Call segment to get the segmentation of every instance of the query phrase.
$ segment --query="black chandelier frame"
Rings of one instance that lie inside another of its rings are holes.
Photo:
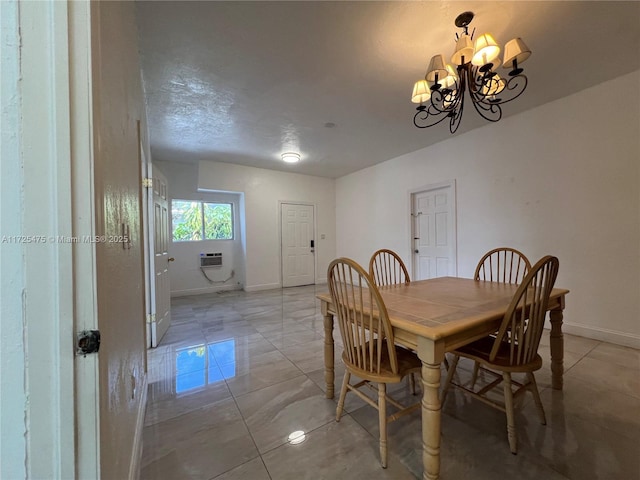
[[[478,114],[488,121],[497,122],[502,118],[502,105],[512,101],[520,96],[526,88],[528,83],[527,77],[522,73],[523,69],[519,67],[514,59],[508,79],[500,78],[493,69],[494,65],[490,63],[482,66],[475,66],[470,61],[457,65],[457,77],[453,83],[445,86],[439,82],[437,76],[434,84],[430,85],[431,95],[426,104],[420,104],[414,117],[414,125],[419,128],[428,128],[449,119],[449,129],[452,134],[456,132],[461,122],[465,104],[465,92],[468,92],[471,102]],[[456,26],[464,28],[464,34],[468,35],[468,24],[474,16],[469,11],[456,18]],[[462,16],[470,14],[470,18]]]

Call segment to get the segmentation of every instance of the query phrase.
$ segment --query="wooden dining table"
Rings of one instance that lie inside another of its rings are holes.
[[[422,411],[423,480],[438,480],[440,471],[441,407],[439,393],[441,374],[441,364],[446,353],[496,331],[517,289],[517,285],[475,280],[456,277],[441,277],[407,284],[378,287],[388,311],[396,343],[416,351],[422,363],[421,377],[423,390]],[[565,297],[570,291],[560,288],[553,288],[548,306],[551,327],[550,336],[552,387],[561,390],[563,385],[563,343],[562,326]],[[333,337],[334,311],[330,293],[316,295],[321,302],[325,333],[324,350],[326,398],[334,398],[334,341]]]

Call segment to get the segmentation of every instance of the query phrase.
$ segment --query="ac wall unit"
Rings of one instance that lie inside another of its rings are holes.
[[[223,258],[222,253],[218,252],[219,253],[204,253],[200,254],[200,267],[221,267]]]

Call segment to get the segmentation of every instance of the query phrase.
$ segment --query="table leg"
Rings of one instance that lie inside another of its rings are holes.
[[[418,338],[418,353],[422,363],[422,385],[423,389],[422,410],[422,432],[423,454],[423,480],[435,480],[439,479],[440,465],[441,421],[441,406],[439,392],[441,373],[440,363],[444,357],[443,350],[436,356],[436,349],[433,343],[429,343],[426,339]]]
[[[551,324],[550,341],[551,360],[552,382],[552,389],[563,390],[563,366],[564,344],[562,331],[563,315],[563,311],[561,307],[550,311],[550,320]]]
[[[325,371],[326,393],[326,398],[330,399],[334,398],[334,379],[335,375],[334,368],[334,351],[333,328],[333,316],[331,313],[323,311],[324,319],[324,355]]]

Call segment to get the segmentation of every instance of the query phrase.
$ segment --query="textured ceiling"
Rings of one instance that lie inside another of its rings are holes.
[[[294,2],[228,2],[144,1],[137,4],[141,60],[153,160],[172,161],[212,160],[335,178],[441,141],[451,136],[446,124],[419,130],[411,122],[416,109],[409,99],[414,81],[424,76],[430,57],[439,52],[450,58],[458,30],[452,22],[462,11],[474,11],[476,34],[491,32],[500,44],[520,35],[534,53],[524,66],[530,85],[519,99],[503,107],[505,117],[581,90],[640,68],[640,2],[511,1],[507,2],[428,1],[420,2]],[[458,134],[486,124],[473,110],[466,109]],[[291,150],[300,152],[303,161],[295,165],[283,164],[279,154]]]

